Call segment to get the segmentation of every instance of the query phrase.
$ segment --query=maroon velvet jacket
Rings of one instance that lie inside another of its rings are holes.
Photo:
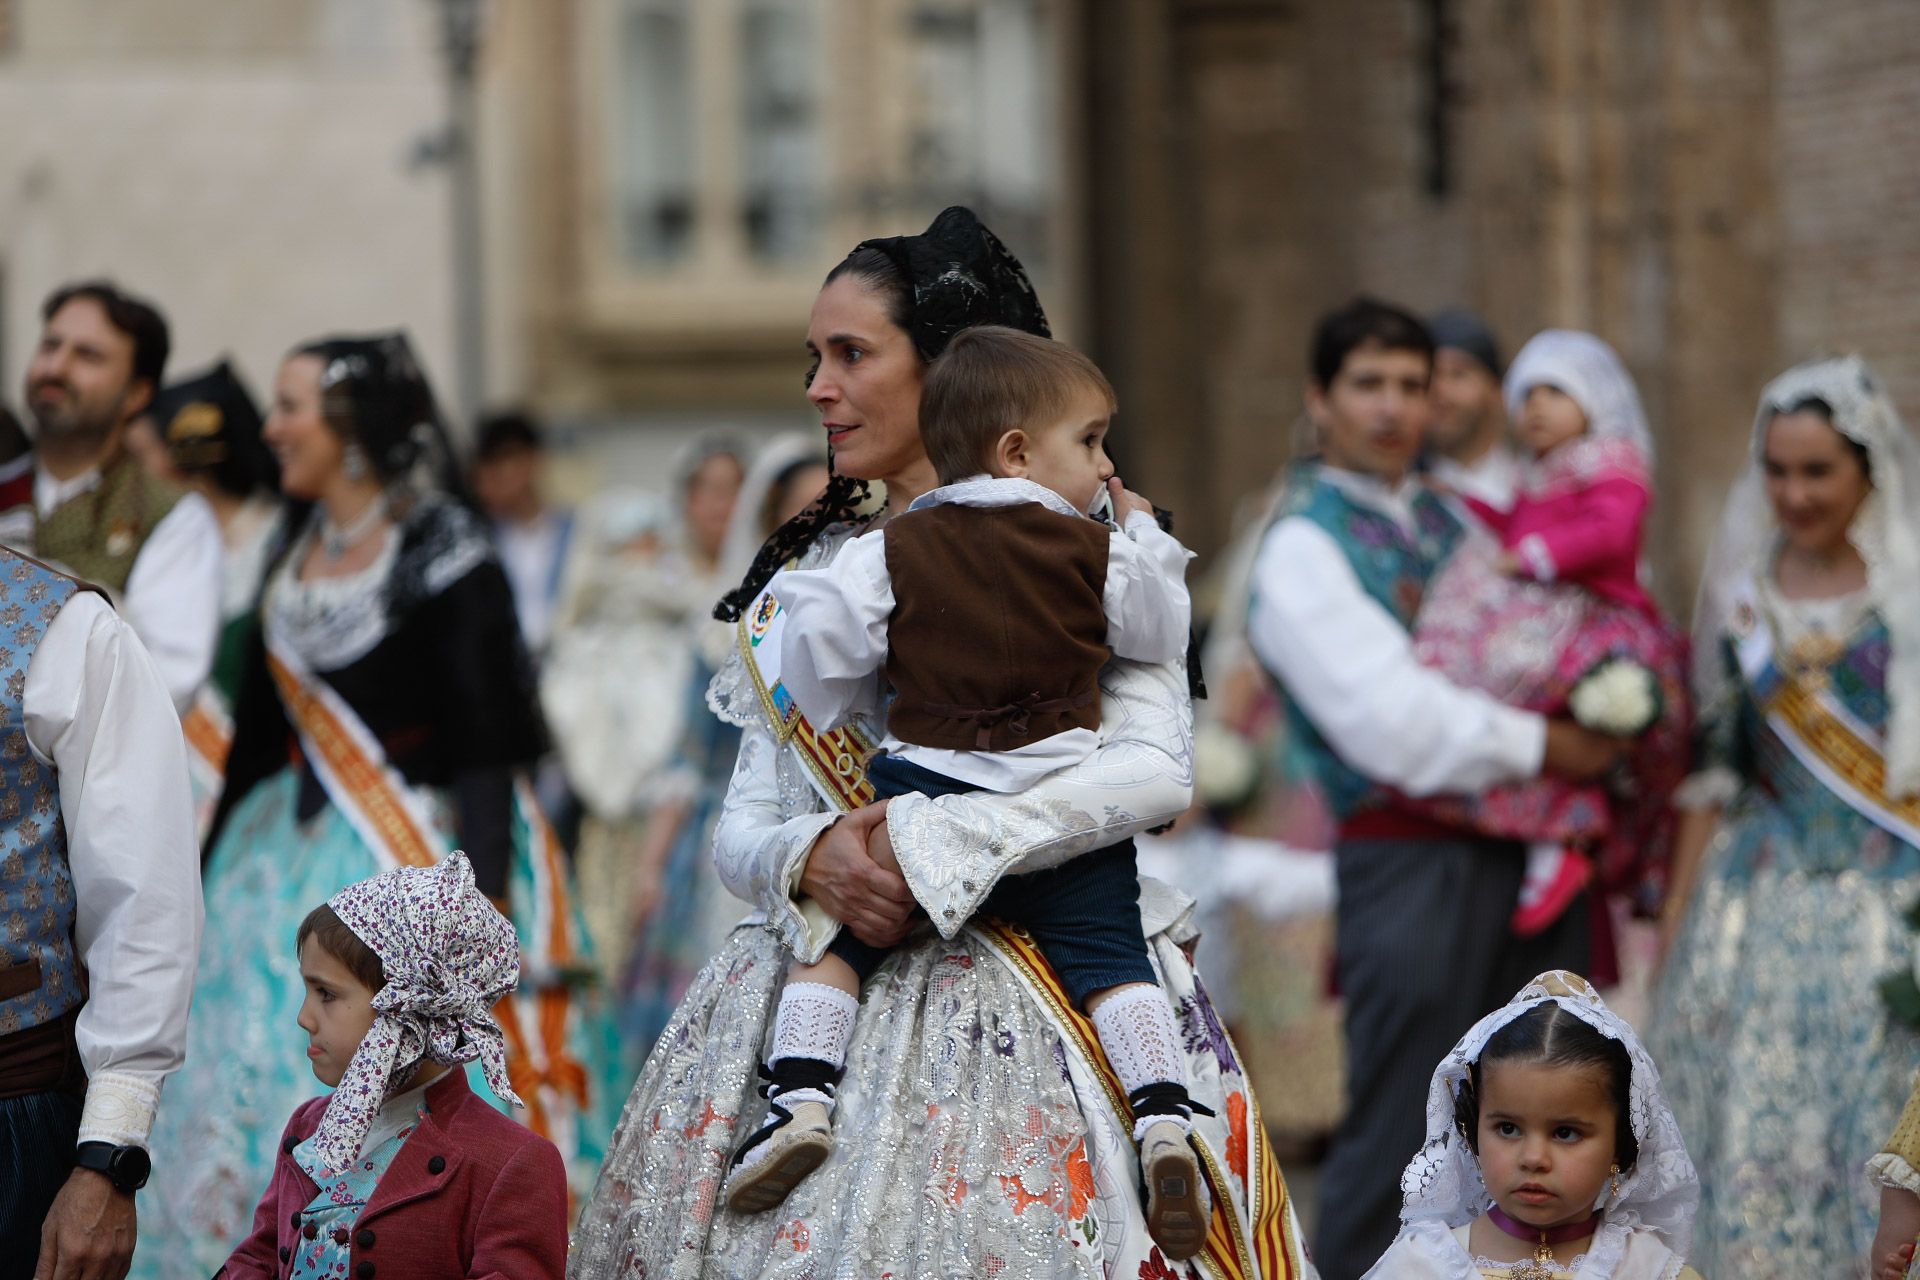
[[[471,1092],[463,1070],[453,1069],[427,1089],[428,1114],[408,1137],[355,1224],[349,1275],[363,1280],[563,1280],[567,1247],[567,1189],[562,1159],[553,1144],[517,1123]],[[318,1195],[318,1187],[290,1155],[294,1147],[317,1129],[327,1099],[320,1097],[299,1106],[287,1126],[270,1185],[257,1210],[253,1232],[232,1255],[214,1280],[263,1280],[290,1275],[299,1214]]]

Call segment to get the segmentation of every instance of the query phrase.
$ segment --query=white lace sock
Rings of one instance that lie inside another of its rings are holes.
[[[1147,1085],[1172,1084],[1186,1091],[1186,1062],[1179,1030],[1167,997],[1158,986],[1139,985],[1123,989],[1108,997],[1091,1015],[1104,1052],[1128,1096]],[[1166,1119],[1190,1131],[1191,1117],[1177,1114],[1143,1116],[1135,1122],[1136,1141],[1150,1124]]]
[[[783,990],[776,1016],[770,1068],[784,1058],[804,1058],[824,1061],[837,1070],[843,1067],[859,1007],[858,998],[822,983],[792,982]],[[831,1111],[835,1100],[830,1093],[812,1087],[780,1091],[778,1098],[786,1105],[805,1100],[820,1101]]]

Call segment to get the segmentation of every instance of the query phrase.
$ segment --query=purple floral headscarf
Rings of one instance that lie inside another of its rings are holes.
[[[512,925],[477,888],[466,855],[455,850],[434,867],[396,869],[350,886],[333,896],[327,905],[382,960],[387,980],[371,1001],[377,1016],[330,1099],[315,1136],[317,1154],[329,1170],[343,1169],[356,1159],[378,1108],[386,1099],[405,1090],[422,1060],[457,1067],[478,1059],[491,1089],[503,1100],[524,1106],[508,1082],[503,1032],[490,1011],[517,983],[520,968],[518,938]]]

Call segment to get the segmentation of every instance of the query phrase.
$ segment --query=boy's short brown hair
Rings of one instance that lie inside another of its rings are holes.
[[[1056,341],[1004,326],[978,326],[961,331],[927,368],[921,401],[920,424],[924,447],[941,483],[947,485],[988,470],[994,446],[1008,430],[1037,428],[1068,412],[1075,392],[1090,389],[1104,397],[1110,415],[1118,405],[1109,382],[1090,358]]]
[[[378,955],[325,903],[310,911],[299,926],[295,950],[302,949],[310,936],[326,952],[346,967],[354,977],[371,991],[377,992],[387,984],[384,966]]]

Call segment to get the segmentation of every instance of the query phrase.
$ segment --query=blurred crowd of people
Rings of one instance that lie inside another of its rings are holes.
[[[1897,1121],[1920,1047],[1910,911],[1920,901],[1920,446],[1858,357],[1813,361],[1762,390],[1689,634],[1664,615],[1649,590],[1645,526],[1657,476],[1652,433],[1630,373],[1606,342],[1591,334],[1548,330],[1509,359],[1481,318],[1359,299],[1321,318],[1296,452],[1195,587],[1192,806],[1140,850],[1140,867],[1196,899],[1210,999],[1173,944],[1192,941],[1187,916],[1149,893],[1140,900],[1187,1052],[1214,1076],[1244,1167],[1252,1121],[1299,1161],[1322,1161],[1314,1258],[1321,1275],[1351,1280],[1396,1245],[1409,1159],[1435,1161],[1434,1064],[1518,988],[1631,1050],[1635,1104],[1666,1114],[1700,1175],[1688,1257],[1711,1275],[1899,1274],[1920,1231],[1920,1120]],[[313,1091],[306,1069],[272,1047],[305,1016],[309,980],[286,945],[341,884],[442,862],[456,846],[476,889],[512,922],[522,955],[518,988],[499,1004],[500,1067],[473,1087],[526,1101],[531,1126],[555,1143],[575,1193],[603,1208],[651,1177],[648,1137],[614,1133],[629,1086],[693,1153],[723,1150],[714,1102],[745,1083],[711,1073],[758,1054],[766,1010],[723,1003],[765,966],[751,944],[729,939],[749,908],[768,932],[807,927],[784,920],[831,789],[806,782],[784,753],[853,756],[848,740],[818,736],[749,654],[776,614],[772,571],[823,554],[880,517],[864,483],[922,465],[917,434],[894,472],[859,452],[879,436],[868,422],[839,426],[831,366],[809,393],[832,431],[868,430],[830,463],[826,438],[799,432],[753,443],[718,434],[687,440],[663,481],[556,504],[547,481],[548,441],[531,415],[483,416],[464,451],[451,433],[405,335],[323,336],[291,346],[262,403],[231,364],[169,376],[168,328],[157,309],[107,281],[57,291],[28,364],[23,403],[31,429],[0,411],[0,543],[99,586],[143,644],[183,726],[208,931],[184,1032],[136,1027],[135,1001],[99,1002],[81,1046],[88,1075],[135,1082],[115,1135],[166,1161],[133,1274],[206,1275],[244,1233],[280,1147],[282,1119]],[[965,327],[878,308],[871,298],[953,262],[1000,290],[985,319],[1045,337],[1032,287],[1002,246],[975,223],[873,262],[841,305],[890,333],[921,369]],[[997,875],[1099,808],[1080,794],[1011,815],[905,805],[873,818],[906,846],[910,829],[994,862]],[[724,883],[714,848],[730,806],[764,810],[778,867]],[[1056,1205],[1070,1235],[1092,1221],[1079,1183]],[[934,991],[957,952],[908,955]],[[625,1208],[596,1222],[617,1257]],[[854,779],[841,808],[866,813],[875,796]],[[1625,1019],[1583,984],[1528,976],[1587,974]],[[1251,1216],[1258,1177],[1236,1171]]]

